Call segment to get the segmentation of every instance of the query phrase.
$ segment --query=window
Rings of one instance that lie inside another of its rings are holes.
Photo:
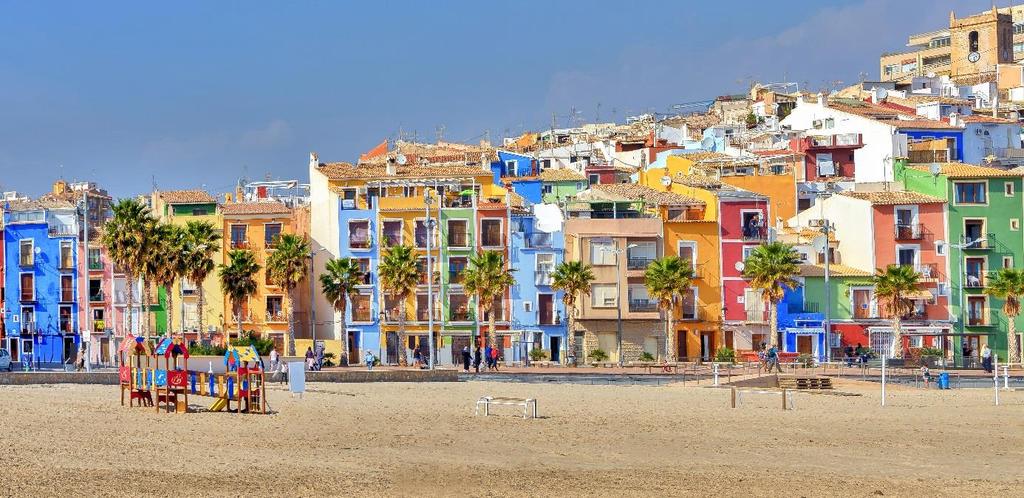
[[[1004,192],[1005,196],[1009,197],[1013,197],[1015,194],[1015,184],[1012,182],[1004,182]]]
[[[946,244],[942,242],[936,242],[935,247],[936,255],[941,256],[945,256],[947,253],[947,244]]]
[[[463,276],[462,274],[465,270],[468,264],[468,257],[449,257],[449,283],[460,285],[463,283]]]
[[[929,41],[928,48],[938,48],[943,47],[950,46],[951,42],[951,38],[947,35],[946,37],[934,38]]]
[[[590,246],[591,265],[615,265],[615,260],[614,245],[612,241],[591,241]]]
[[[553,191],[553,186],[550,184],[544,184],[542,188],[543,195],[544,194],[551,194]]]
[[[884,67],[884,71],[885,75],[889,75],[900,72],[900,68],[899,64],[891,64]]]
[[[447,238],[448,246],[453,247],[469,247],[470,245],[468,234],[468,220],[448,220],[448,229]]]
[[[428,232],[427,225],[425,220],[416,220],[414,227],[414,239],[415,247],[420,248],[425,248],[427,245]]]
[[[35,329],[34,310],[32,307],[22,307],[21,312],[22,330],[30,330]]]
[[[1014,42],[1012,49],[1014,53],[1019,53],[1024,52],[1024,43],[1020,42],[1016,42],[1015,44]]]
[[[986,182],[972,182],[970,183],[959,183],[955,184],[956,200],[957,204],[984,204],[987,202],[986,197]]]
[[[417,294],[415,307],[416,319],[418,321],[429,321],[429,301],[428,294],[422,293],[424,294]]]
[[[71,269],[75,266],[73,264],[72,245],[72,241],[65,240],[60,242],[60,269]]]
[[[88,264],[89,270],[101,270],[103,267],[101,254],[101,250],[97,248],[89,248],[87,254]]]
[[[34,263],[34,241],[30,239],[25,240],[21,240],[19,246],[19,262],[20,266],[32,266]]]
[[[595,185],[600,183],[600,176],[597,174],[589,174],[588,177],[589,185]]]
[[[266,296],[266,322],[277,322],[284,321],[283,302],[283,296]]]
[[[985,220],[981,219],[964,219],[964,235],[965,243],[970,244],[985,238]]]
[[[742,256],[744,261],[746,261],[750,256],[757,246],[744,246],[742,250]]]
[[[910,348],[923,348],[923,336],[917,335],[908,336],[908,343]]]
[[[352,320],[355,322],[370,322],[373,320],[372,315],[371,302],[372,296],[368,294],[363,294],[361,293],[351,298]]]
[[[1009,224],[1010,230],[1014,231],[1018,231],[1020,227],[1020,220],[1017,218],[1014,218],[1010,219]]]
[[[34,286],[34,274],[30,273],[20,273],[20,293],[21,301],[35,301]]]
[[[985,270],[985,258],[973,257],[965,258],[965,279],[964,286],[970,288],[979,288],[983,287],[983,281]]]
[[[576,190],[578,191],[582,191],[584,188],[583,182],[577,182],[576,185]]]
[[[503,245],[502,228],[502,220],[498,219],[485,219],[481,221],[481,238],[482,246],[487,247],[500,247]]]
[[[230,229],[231,243],[231,249],[239,249],[246,248],[247,236],[247,225],[231,225]]]
[[[979,33],[976,31],[971,31],[968,36],[969,52],[979,52]]]
[[[983,296],[969,296],[967,300],[967,309],[968,313],[967,322],[967,326],[972,326],[987,325],[989,322],[986,316],[986,298]]]
[[[551,285],[552,281],[552,275],[554,271],[554,254],[546,253],[538,253],[536,256],[535,270],[536,274],[536,285]]]
[[[836,174],[833,158],[831,153],[816,153],[815,157],[817,168],[817,172],[818,176],[832,176]]]
[[[1011,256],[1003,256],[1002,259],[1002,268],[1012,268],[1013,266],[1013,257]]]
[[[832,118],[826,118],[824,121],[824,128],[826,129],[830,129],[834,128],[834,119]]]
[[[1016,34],[1024,34],[1024,23],[1017,23],[1013,25],[1013,33]]]
[[[468,296],[460,293],[451,293],[449,296],[449,309],[450,319],[453,321],[462,321],[460,322],[470,321],[472,318]]]
[[[549,159],[543,159],[541,160],[540,161],[540,170],[545,170],[551,168],[551,160]]]
[[[690,241],[679,241],[679,258],[688,261],[695,267],[697,255],[697,246],[696,242]]]
[[[680,309],[681,307],[681,318],[684,320],[693,320],[697,319],[698,308],[697,307],[697,294],[696,289],[690,288],[685,291],[682,297]]]
[[[59,329],[61,333],[68,334],[73,332],[72,327],[72,310],[71,306],[59,306]]]
[[[73,277],[70,275],[61,275],[60,280],[60,302],[74,302],[74,292]]]
[[[362,277],[360,285],[372,285],[372,276],[370,270],[370,258],[358,258],[357,261]]]
[[[403,196],[406,197],[417,197],[417,187],[413,186],[404,186],[403,189]]]
[[[901,266],[909,266],[913,267],[916,266],[918,258],[918,249],[915,247],[903,247],[897,246],[897,259],[896,263]]]
[[[518,160],[505,160],[506,176],[519,176],[518,171]]]
[[[264,226],[264,243],[267,248],[272,248],[276,246],[277,241],[276,239],[280,236],[282,229],[282,225],[279,223],[271,223]]]
[[[617,306],[616,286],[612,284],[596,284],[591,286],[592,306],[596,308],[613,308]]]
[[[103,292],[102,287],[102,281],[97,279],[89,279],[89,301],[94,302],[100,302],[104,300]]]
[[[390,247],[400,245],[402,242],[402,234],[403,222],[399,220],[382,221],[383,239],[383,243]]]
[[[209,214],[208,209],[204,208],[193,208],[192,211],[192,215],[195,216],[204,216]]]
[[[348,226],[349,228],[349,247],[353,249],[366,249],[370,247],[369,225],[369,221],[365,220],[361,220],[359,221],[350,221]]]

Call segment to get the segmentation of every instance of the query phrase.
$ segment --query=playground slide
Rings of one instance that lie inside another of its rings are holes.
[[[224,398],[219,398],[210,406],[210,411],[217,412],[222,411],[227,405],[227,400]]]

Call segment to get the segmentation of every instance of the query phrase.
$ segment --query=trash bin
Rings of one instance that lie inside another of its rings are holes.
[[[949,389],[949,376],[948,372],[941,372],[938,377],[938,389]]]

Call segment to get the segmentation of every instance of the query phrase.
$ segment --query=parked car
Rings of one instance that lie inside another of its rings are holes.
[[[10,372],[13,368],[13,364],[11,356],[9,352],[4,349],[0,349],[0,371],[5,370]]]

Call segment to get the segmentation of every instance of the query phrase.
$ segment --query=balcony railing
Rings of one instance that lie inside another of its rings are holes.
[[[918,223],[913,224],[899,224],[895,225],[895,240],[920,240],[923,236],[923,225]]]
[[[817,148],[844,147],[854,147],[862,145],[861,139],[861,135],[857,133],[846,133],[842,134],[819,136],[815,136],[811,137],[811,146]]]
[[[767,321],[767,314],[766,310],[762,309],[753,309],[745,309],[746,317],[746,321],[752,323],[763,323]]]
[[[538,310],[538,325],[561,325],[561,318],[560,313],[551,312],[547,313],[543,313]]]
[[[370,248],[371,244],[371,239],[368,237],[351,237],[349,240],[349,247],[356,249],[366,249]]]
[[[454,322],[467,322],[472,321],[472,313],[468,311],[451,311],[449,315],[450,315],[450,320]]]
[[[433,282],[429,282],[429,275],[424,271],[419,272],[418,284],[422,286],[428,285],[428,283],[432,283],[436,285],[440,283],[440,272],[435,271],[433,274]]]
[[[657,301],[641,299],[639,300],[630,300],[629,303],[629,308],[628,308],[630,312],[658,312],[658,305]]]
[[[54,225],[49,227],[48,232],[49,236],[53,237],[68,236],[77,236],[77,229],[72,225]]]
[[[970,251],[989,250],[993,248],[993,241],[991,240],[992,236],[985,237],[987,238],[977,237],[978,238],[970,237],[966,237],[963,250]]]
[[[33,321],[22,321],[20,324],[20,330],[23,334],[26,333],[35,333],[37,330],[37,323]]]
[[[919,274],[921,279],[935,279],[939,278],[938,268],[937,265],[930,263],[923,263],[919,264],[904,264],[899,266],[906,266],[911,267]]]
[[[447,235],[447,245],[450,247],[470,247],[472,244],[469,234],[465,231],[450,231]]]
[[[417,309],[415,315],[417,321],[422,322],[428,322],[430,319],[430,313],[428,309]],[[433,315],[435,321],[440,321],[440,310],[435,309]]]
[[[455,285],[460,285],[464,282],[464,277],[461,270],[449,270],[449,283]]]
[[[267,312],[265,318],[267,323],[276,322],[287,322],[287,317],[283,311],[276,312]]]
[[[104,263],[101,261],[98,261],[92,260],[88,262],[88,269],[91,270],[103,270],[104,268]]]
[[[909,163],[944,163],[956,158],[951,158],[948,150],[913,150],[908,151]]]
[[[551,233],[536,232],[534,233],[528,233],[524,235],[525,245],[528,248],[551,248],[553,236]]]
[[[964,287],[974,289],[980,289],[985,287],[985,274],[978,272],[970,272],[970,271],[966,273],[964,281]]]
[[[20,295],[20,301],[23,302],[33,302],[35,301],[35,297],[34,293],[28,292],[22,292]]]
[[[230,249],[246,249],[250,246],[247,240],[236,240],[232,239],[230,242]]]
[[[693,306],[689,308],[682,307],[680,311],[681,320],[688,321],[698,321],[702,319],[703,313],[703,309],[696,306]]]
[[[656,259],[651,257],[629,256],[627,259],[627,270],[644,270]]]
[[[105,330],[105,321],[103,320],[94,320],[93,322],[93,326],[92,328],[93,332],[104,332]]]
[[[926,311],[922,308],[916,308],[905,314],[902,318],[904,320],[920,320],[926,318]]]
[[[73,261],[69,258],[65,259],[62,258],[58,263],[58,268],[61,270],[70,270],[74,269]]]
[[[552,271],[537,271],[535,274],[535,285],[542,286],[548,286],[552,285],[553,280]]]
[[[994,325],[994,320],[992,320],[989,313],[969,311],[967,315],[967,326],[978,327],[985,327]]]
[[[373,320],[371,310],[367,309],[355,309],[352,313],[352,320],[356,322],[372,322]]]
[[[748,241],[761,241],[766,240],[767,236],[767,230],[763,227],[744,227],[742,231],[742,239]]]
[[[105,301],[106,296],[104,295],[106,294],[101,291],[100,292],[90,293],[89,296],[89,301],[92,302],[101,302]]]
[[[34,258],[30,255],[21,255],[19,258],[19,266],[24,267],[30,267],[34,265]]]
[[[875,319],[879,318],[878,309],[876,306],[871,305],[867,306],[854,306],[854,319]]]
[[[364,272],[362,275],[361,281],[361,285],[373,285],[372,274],[369,272]]]

